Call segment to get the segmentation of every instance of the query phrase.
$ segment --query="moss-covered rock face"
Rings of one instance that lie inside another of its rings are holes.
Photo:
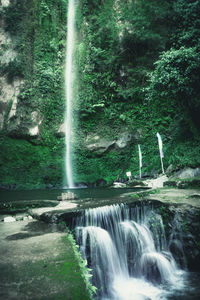
[[[64,119],[63,110],[64,110],[63,75],[64,58],[66,34],[66,19],[67,1],[37,1],[15,0],[1,7],[2,29],[5,41],[2,46],[1,59],[3,66],[0,79],[2,82],[1,89],[1,95],[4,102],[6,101],[2,115],[2,126],[0,146],[1,148],[1,156],[0,161],[1,167],[1,182],[6,188],[15,184],[20,188],[30,188],[45,187],[46,184],[58,185],[62,185],[62,168],[63,162],[64,142],[63,138],[57,138],[56,133],[61,123]],[[9,59],[5,60],[4,57],[8,57],[7,52],[12,54]],[[12,90],[6,94],[5,90]],[[9,43],[6,42],[9,38]]]
[[[199,102],[199,75],[200,65],[198,53],[199,45],[199,27],[196,21],[191,24],[190,20],[198,20],[199,10],[199,1],[178,0],[174,1],[128,1],[108,0],[103,1],[79,0],[76,9],[76,43],[74,57],[76,64],[76,74],[73,110],[74,127],[72,160],[74,181],[88,183],[103,179],[109,182],[125,175],[126,171],[131,170],[133,175],[138,175],[138,151],[137,144],[140,142],[143,156],[143,173],[150,174],[161,171],[156,132],[161,134],[164,144],[164,166],[173,165],[174,170],[186,166],[195,167],[200,164],[199,122],[197,117],[200,111]],[[47,184],[62,185],[65,145],[62,125],[64,121],[65,100],[64,93],[64,68],[67,25],[67,10],[68,0],[6,0],[0,2],[1,28],[0,32],[1,46],[0,58],[2,66],[0,76],[0,120],[1,136],[0,177],[1,183],[7,186],[16,183],[22,187],[43,187]]]

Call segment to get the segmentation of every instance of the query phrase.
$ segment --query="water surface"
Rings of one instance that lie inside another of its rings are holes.
[[[84,199],[89,198],[101,200],[102,199],[108,199],[108,198],[112,199],[121,195],[125,193],[135,192],[139,190],[139,189],[122,188],[118,189],[114,188],[80,188],[78,189],[60,189],[38,190],[26,190],[4,191],[0,191],[0,201],[4,201],[37,200],[56,200],[58,196],[59,196],[64,192],[71,191],[77,195],[79,199]]]

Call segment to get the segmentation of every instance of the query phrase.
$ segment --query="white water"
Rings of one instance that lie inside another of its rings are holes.
[[[156,133],[158,140],[159,147],[160,157],[161,163],[162,173],[165,174],[163,164],[163,160],[164,156],[162,144],[162,139],[159,133],[157,131],[157,135]]]
[[[74,0],[69,0],[68,9],[67,37],[66,57],[65,74],[65,93],[66,101],[65,124],[65,142],[66,146],[65,167],[65,173],[67,182],[64,184],[73,189],[74,185],[72,173],[71,156],[71,149],[72,127],[72,112],[73,90],[73,58],[74,40],[75,30],[74,26],[75,8]]]
[[[183,282],[184,272],[178,268],[174,259],[168,248],[161,216],[156,213],[149,207],[137,208],[130,208],[122,204],[120,205],[107,206],[86,210],[82,216],[76,220],[76,238],[83,256],[88,262],[89,267],[93,269],[93,284],[98,287],[97,299],[106,300],[150,300],[166,299],[169,292],[174,289],[182,289],[184,285]]]

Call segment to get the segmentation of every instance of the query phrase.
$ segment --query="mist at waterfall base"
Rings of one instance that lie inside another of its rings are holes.
[[[183,250],[180,249],[179,266],[169,251],[170,245],[173,241],[174,235],[171,236],[169,242],[167,242],[164,228],[161,216],[157,213],[150,206],[130,207],[123,204],[117,205],[107,206],[85,210],[80,217],[73,219],[77,244],[80,246],[80,250],[83,258],[87,260],[88,266],[92,271],[92,282],[98,289],[96,299],[107,300],[132,300],[185,299],[199,299],[199,292],[196,288],[192,288],[195,280],[195,275],[191,275],[193,280],[190,284],[190,273],[182,270],[186,268]]]

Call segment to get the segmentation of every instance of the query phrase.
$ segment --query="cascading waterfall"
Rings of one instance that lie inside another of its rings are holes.
[[[86,259],[90,268],[92,269],[93,283],[98,289],[97,299],[116,300],[150,300],[167,299],[168,293],[173,289],[183,289],[183,278],[185,273],[178,268],[174,259],[168,248],[163,224],[161,216],[155,212],[152,208],[147,206],[131,208],[123,204],[119,205],[107,206],[86,210],[83,215],[75,220],[76,236],[77,243],[80,245],[80,250],[84,259]]]
[[[67,41],[66,54],[65,77],[65,92],[66,102],[65,125],[65,142],[66,146],[65,165],[65,173],[66,181],[64,185],[66,185],[70,188],[73,188],[74,186],[72,174],[71,157],[71,148],[72,126],[72,112],[73,90],[73,58],[74,40],[75,30],[74,26],[75,10],[75,5],[74,0],[69,0],[68,7],[68,11],[67,34]]]

